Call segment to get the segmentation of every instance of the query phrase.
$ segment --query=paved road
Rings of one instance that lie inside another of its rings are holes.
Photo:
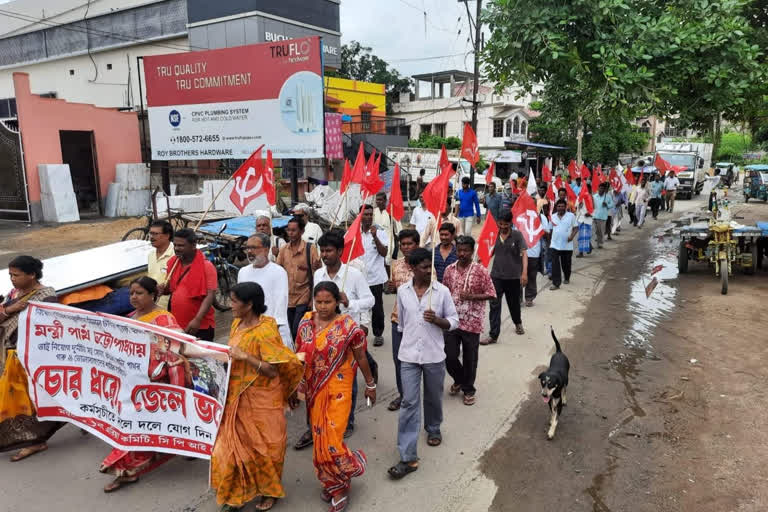
[[[418,510],[471,511],[488,511],[504,479],[486,477],[479,462],[484,454],[509,432],[522,405],[531,394],[533,380],[546,362],[552,349],[549,325],[555,323],[561,338],[568,338],[596,304],[592,302],[606,283],[604,267],[614,261],[623,246],[635,240],[649,237],[653,227],[628,228],[602,251],[582,260],[575,260],[575,271],[570,284],[555,292],[548,291],[548,282],[539,278],[541,292],[535,306],[524,310],[525,336],[515,336],[509,316],[505,314],[500,344],[481,348],[478,382],[478,400],[475,406],[466,408],[458,398],[445,397],[444,443],[438,448],[427,447],[423,438],[419,448],[422,459],[419,471],[398,482],[389,481],[385,470],[398,460],[395,443],[398,414],[386,411],[386,405],[395,394],[389,328],[386,332],[385,346],[371,349],[380,366],[379,401],[371,410],[359,404],[356,434],[348,442],[354,448],[364,448],[369,458],[368,473],[352,482],[351,506],[357,510],[372,509],[386,511]],[[109,510],[115,512],[212,511],[216,510],[215,499],[207,489],[208,467],[206,461],[189,461],[177,458],[132,486],[107,496],[100,490],[110,479],[96,470],[110,447],[97,439],[68,426],[52,438],[48,452],[15,464],[0,460],[0,501],[4,510]],[[288,496],[280,506],[286,510],[324,510],[327,506],[319,500],[319,486],[314,476],[310,451],[296,452],[289,447],[283,478]],[[296,413],[289,417],[289,444],[302,432],[303,414]],[[550,446],[544,440],[545,410],[541,408],[541,436],[531,438],[544,451]],[[702,199],[678,202],[680,210],[699,207]],[[505,467],[506,472],[528,472],[524,464],[517,467]],[[385,296],[385,310],[391,310],[393,296]],[[515,510],[513,503],[502,503],[500,510]]]

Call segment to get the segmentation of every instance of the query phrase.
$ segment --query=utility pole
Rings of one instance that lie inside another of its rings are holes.
[[[475,32],[474,49],[474,69],[473,88],[472,111],[472,116],[471,127],[477,136],[478,131],[477,127],[478,119],[478,113],[479,103],[477,98],[479,90],[480,70],[480,60],[479,56],[481,49],[481,38],[482,34],[481,27],[481,22],[482,0],[476,0]],[[462,0],[464,1],[471,29],[472,23],[472,17],[469,9],[468,0]],[[470,186],[474,188],[474,167],[470,167]]]

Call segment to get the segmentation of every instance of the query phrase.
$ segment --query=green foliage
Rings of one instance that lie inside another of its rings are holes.
[[[744,134],[736,132],[722,134],[722,139],[718,153],[716,157],[716,161],[730,161],[741,164],[743,161],[742,155],[747,152],[753,149],[752,144],[752,138],[750,134]]]
[[[461,148],[461,139],[457,137],[440,137],[435,135],[424,133],[422,131],[418,139],[413,139],[409,140],[409,147],[417,148],[440,149],[444,144],[447,150],[457,150]]]
[[[363,46],[358,41],[353,41],[348,44],[344,44],[341,49],[341,68],[337,71],[326,72],[326,75],[354,80],[385,84],[387,99],[387,112],[391,113],[391,104],[398,102],[400,93],[411,92],[411,82],[409,78],[402,77],[397,70],[389,66],[387,62],[372,54],[372,48]]]
[[[584,122],[583,158],[587,161],[605,163],[616,162],[620,153],[640,153],[648,141],[648,136],[640,131],[621,110],[607,112],[600,116],[589,116]],[[564,155],[566,159],[576,158],[576,140],[577,122],[569,116],[562,117],[556,107],[551,106],[545,97],[544,101],[539,102],[538,109],[543,114],[530,122],[530,136],[532,141],[569,147]]]
[[[483,17],[493,32],[482,54],[485,74],[501,89],[517,85],[529,92],[543,85],[548,104],[565,120],[583,119],[588,123],[611,111],[622,110],[628,119],[642,113],[653,113],[666,117],[677,113],[683,125],[710,128],[715,117],[724,112],[730,118],[742,109],[752,91],[752,85],[764,79],[767,66],[761,66],[761,49],[754,24],[748,23],[745,8],[757,0],[571,0],[567,2],[542,2],[538,0],[492,0]]]

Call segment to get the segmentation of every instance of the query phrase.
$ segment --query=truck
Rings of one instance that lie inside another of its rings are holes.
[[[657,144],[657,151],[655,156],[659,156],[676,168],[676,173],[680,183],[677,193],[677,197],[691,199],[694,194],[700,194],[707,179],[707,172],[711,166],[712,144],[704,143],[661,143]]]

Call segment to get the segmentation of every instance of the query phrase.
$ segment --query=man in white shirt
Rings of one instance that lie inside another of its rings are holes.
[[[443,333],[458,328],[459,317],[450,292],[443,284],[431,280],[431,254],[427,249],[419,248],[410,252],[409,261],[414,277],[408,282],[400,286],[397,293],[398,329],[403,335],[398,356],[401,363],[401,376],[403,392],[398,425],[398,448],[401,461],[387,471],[391,478],[399,479],[418,469],[417,445],[421,428],[421,382],[424,381],[424,427],[427,432],[427,441],[430,446],[439,446],[442,441],[440,428],[443,417],[442,410],[443,388],[445,373],[445,349]]]
[[[673,171],[669,171],[667,177],[664,182],[665,195],[667,206],[667,212],[672,213],[673,211],[676,195],[677,188],[679,187],[680,183]]]
[[[560,288],[561,283],[569,284],[570,279],[573,248],[573,240],[578,231],[578,226],[575,215],[567,211],[567,201],[559,198],[555,204],[556,213],[551,217],[551,241],[550,248],[552,252],[552,284],[549,290],[556,290]],[[561,277],[565,278],[561,282]]]
[[[413,209],[410,222],[419,234],[422,240],[424,237],[424,231],[430,219],[434,219],[433,215],[424,209],[424,201],[423,197],[419,197],[419,205]]]
[[[256,220],[256,232],[264,233],[270,236],[271,246],[269,253],[269,262],[275,262],[280,249],[288,243],[284,239],[273,234],[271,218],[267,216],[259,216]]]
[[[166,282],[168,260],[175,255],[174,248],[172,241],[173,233],[173,226],[167,221],[158,220],[151,223],[149,230],[149,239],[154,250],[149,253],[148,258],[148,277],[154,279],[158,284],[162,284]],[[159,296],[156,302],[158,306],[164,309],[168,309],[169,299],[168,295]]]
[[[364,252],[363,258],[365,263],[367,282],[375,299],[375,303],[372,312],[372,329],[374,337],[374,347],[383,345],[384,318],[383,301],[383,285],[389,280],[385,266],[385,258],[389,241],[387,234],[377,229],[373,222],[373,207],[365,204],[361,223],[361,227]]]
[[[394,240],[397,234],[401,231],[402,227],[400,222],[393,219],[387,209],[387,195],[383,191],[376,194],[373,218],[373,223],[381,228],[385,233],[388,238]],[[385,263],[387,267],[387,271],[393,257],[397,258],[393,253],[397,249],[396,244],[392,244],[396,246],[387,254]]]
[[[240,269],[238,276],[238,283],[245,282],[257,282],[265,292],[265,303],[267,307],[266,314],[275,318],[282,339],[285,346],[294,351],[294,348],[287,317],[288,299],[288,277],[284,268],[269,261],[268,255],[270,251],[270,236],[263,233],[256,233],[248,239],[245,249],[250,264]]]
[[[294,216],[299,218],[305,222],[304,229],[302,236],[302,241],[316,244],[320,237],[322,236],[323,232],[319,225],[310,221],[310,216],[311,210],[308,205],[301,203],[293,207]]]

